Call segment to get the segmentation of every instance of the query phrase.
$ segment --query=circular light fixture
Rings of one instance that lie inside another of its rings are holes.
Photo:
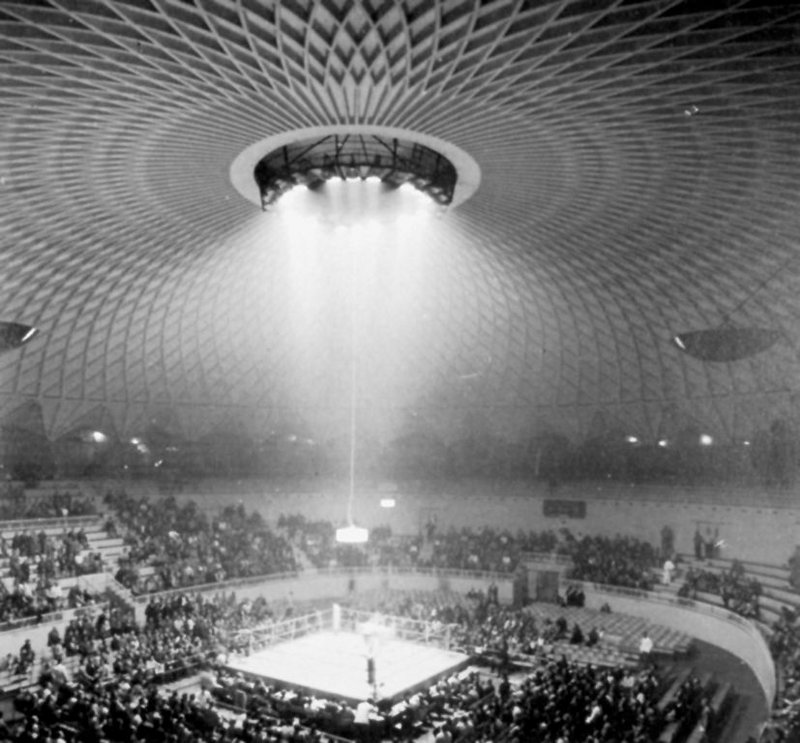
[[[336,529],[335,538],[338,543],[351,544],[365,544],[368,540],[368,529],[363,527],[359,527],[351,523],[346,526]]]

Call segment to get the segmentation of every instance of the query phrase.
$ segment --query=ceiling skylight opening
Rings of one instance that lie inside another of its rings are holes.
[[[420,142],[375,134],[341,132],[287,143],[270,151],[255,163],[252,174],[259,191],[262,210],[271,211],[298,184],[306,184],[314,190],[328,183],[348,183],[365,185],[370,188],[380,186],[401,192],[416,191],[423,193],[433,202],[443,207],[448,206],[453,200],[458,179],[456,167],[445,155]]]

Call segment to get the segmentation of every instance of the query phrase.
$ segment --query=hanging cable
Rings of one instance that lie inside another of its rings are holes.
[[[350,344],[351,348],[350,391],[350,440],[349,463],[349,486],[347,510],[348,526],[354,526],[352,511],[354,501],[355,481],[356,449],[356,422],[357,384],[357,334],[356,330],[357,320],[356,294],[358,283],[356,279],[357,265],[355,247],[352,243],[349,247],[351,256],[350,267]]]
[[[353,515],[355,495],[355,485],[357,442],[358,367],[359,354],[358,341],[358,289],[359,283],[357,279],[358,266],[356,244],[353,233],[348,233],[351,243],[346,247],[350,252],[350,330],[351,363],[350,374],[350,427],[349,468],[347,506],[347,526],[336,530],[336,541],[346,543],[365,543],[368,539],[368,529],[356,526]]]

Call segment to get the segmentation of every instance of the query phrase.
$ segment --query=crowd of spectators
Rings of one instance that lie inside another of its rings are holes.
[[[430,523],[418,537],[396,537],[388,528],[372,530],[367,548],[337,545],[332,523],[284,516],[273,531],[257,513],[247,514],[240,504],[210,515],[191,502],[181,505],[172,497],[155,501],[119,493],[106,498],[112,517],[105,527],[125,539],[128,560],[122,562],[116,578],[136,592],[181,588],[228,579],[299,570],[298,552],[314,567],[380,565],[514,572],[525,552],[559,554],[571,560],[569,578],[651,591],[656,569],[663,557],[655,546],[631,537],[577,537],[566,530],[523,533],[487,528],[442,530]],[[313,716],[302,717],[306,725],[289,724],[274,699],[231,724],[211,713],[207,700],[165,696],[152,689],[153,683],[200,663],[209,663],[238,647],[233,637],[275,619],[266,602],[239,602],[218,598],[207,600],[180,594],[148,604],[146,625],[140,628],[104,614],[101,621],[80,616],[54,644],[42,689],[19,702],[29,722],[39,709],[66,737],[72,728],[82,732],[72,740],[100,740],[110,733],[151,736],[151,729],[171,730],[175,740],[190,740],[211,730],[220,740],[239,741],[312,738],[327,728]],[[450,626],[454,644],[472,652],[492,652],[502,659],[525,654],[541,657],[540,677],[509,708],[497,698],[487,701],[508,740],[549,739],[645,741],[653,724],[663,725],[669,713],[696,717],[703,699],[691,685],[677,697],[682,709],[671,708],[651,717],[647,695],[635,704],[616,687],[629,688],[630,673],[592,678],[594,685],[611,695],[615,707],[588,699],[579,721],[569,704],[557,712],[541,709],[537,690],[561,682],[580,700],[584,672],[563,659],[554,661],[553,648],[565,643],[593,645],[601,640],[600,633],[561,621],[542,621],[479,595],[466,602],[441,601],[433,605],[400,599],[381,607],[382,611]],[[86,553],[87,539],[79,530],[52,537],[42,533],[20,533],[0,544],[14,582],[13,591],[0,582],[0,621],[43,613],[63,604],[54,579],[103,567]],[[706,592],[719,594],[727,609],[758,618],[759,586],[736,561],[727,573],[689,569],[682,596]],[[800,643],[791,620],[776,633],[774,652],[783,660],[790,657],[791,699],[800,707]],[[476,708],[462,709],[459,725],[499,733]],[[66,601],[77,607],[95,599],[76,590]],[[46,709],[60,698],[55,719]],[[67,673],[63,658],[77,659]],[[85,702],[90,713],[73,715]],[[120,705],[126,714],[111,713]],[[166,717],[172,726],[158,723]]]
[[[104,566],[99,553],[88,551],[89,543],[83,530],[66,530],[61,534],[48,534],[42,528],[37,532],[17,532],[7,539],[0,534],[0,552],[8,563],[0,580],[0,624],[30,617],[40,617],[45,614],[67,608],[75,608],[95,599],[87,593],[74,584],[65,592],[59,585],[60,578],[103,572]]]
[[[352,607],[366,611],[377,610],[380,614],[406,618],[430,624],[433,631],[441,634],[448,627],[450,647],[471,655],[478,655],[493,659],[501,667],[507,667],[513,660],[533,656],[549,656],[560,651],[564,644],[594,646],[600,642],[602,635],[595,626],[586,631],[575,622],[571,628],[565,618],[539,620],[523,608],[514,608],[500,603],[490,589],[485,593],[473,590],[463,597],[448,591],[424,592],[381,591],[377,593],[366,593],[351,599]]]
[[[33,581],[15,584],[11,589],[7,588],[3,580],[0,580],[0,630],[6,629],[9,623],[14,624],[19,620],[28,619],[39,622],[44,615],[66,609],[78,608],[96,603],[102,598],[99,594],[73,583],[66,591],[59,586],[57,581]]]
[[[800,739],[800,628],[797,611],[783,606],[780,618],[773,623],[769,643],[771,653],[775,662],[779,681],[779,697],[776,703],[776,711],[766,728],[762,737],[763,743],[778,743]]]
[[[336,542],[334,525],[329,521],[308,519],[302,515],[280,515],[277,524],[278,530],[285,534],[290,543],[295,544],[313,567],[317,568],[340,567],[360,567],[370,565],[389,565],[404,566],[412,564],[403,558],[414,551],[410,549],[410,544],[418,544],[419,540],[415,538],[394,538],[389,527],[379,527],[371,530],[368,548]]]
[[[250,741],[257,739],[239,737],[242,730],[219,715],[210,705],[210,694],[166,694],[157,688],[161,683],[219,662],[236,649],[236,637],[242,629],[257,627],[274,620],[273,609],[262,599],[237,601],[233,595],[200,596],[183,593],[151,600],[145,610],[146,621],[137,627],[131,615],[114,608],[83,612],[69,623],[62,638],[56,630],[48,638],[49,656],[43,665],[38,688],[25,689],[15,700],[15,708],[22,717],[8,734],[10,740],[82,742],[119,741],[185,741],[191,743],[207,740]]]
[[[66,529],[60,534],[47,534],[42,528],[37,532],[17,532],[8,541],[0,535],[0,551],[4,557],[9,557],[8,573],[16,581],[22,583],[30,581],[34,575],[44,580],[102,572],[104,568],[101,555],[97,552],[90,551],[90,543],[83,529]]]
[[[653,571],[660,563],[659,550],[649,543],[632,537],[577,537],[568,530],[520,531],[501,530],[485,527],[481,529],[461,528],[440,529],[434,524],[427,525],[422,534],[411,537],[397,537],[387,528],[373,529],[366,549],[336,544],[334,526],[323,520],[311,521],[300,515],[280,516],[278,526],[286,530],[289,539],[300,547],[315,567],[373,565],[390,565],[398,567],[439,568],[512,573],[518,569],[524,553],[543,553],[570,558],[573,564],[569,578],[649,590],[653,585]]]
[[[48,534],[41,527],[36,531],[19,530],[10,536],[7,530],[0,532],[0,550],[5,566],[0,577],[0,625],[40,616],[65,608],[73,608],[92,601],[96,598],[75,587],[66,592],[59,587],[58,578],[101,572],[105,568],[98,554],[89,551],[86,536],[80,529],[64,529],[63,534]],[[6,485],[4,496],[0,505],[0,521],[13,521],[37,519],[64,519],[69,516],[88,516],[96,513],[96,507],[92,498],[75,493],[57,491],[43,495],[30,496],[21,485],[11,483]]]
[[[154,502],[145,498],[137,499],[120,492],[106,496],[106,502],[115,515],[114,529],[123,537],[128,551],[115,577],[121,583],[136,593],[188,587],[238,578],[297,570],[294,553],[290,543],[267,525],[258,513],[247,514],[241,504],[224,508],[209,516],[192,501],[180,506],[172,496]],[[145,567],[152,568],[145,576]]]
[[[216,665],[234,651],[248,652],[236,641],[243,629],[265,627],[281,615],[263,599],[237,601],[232,594],[207,597],[183,593],[153,598],[146,607],[144,624],[138,628],[130,615],[113,608],[84,612],[70,622],[63,636],[51,631],[48,661],[43,667],[39,688],[22,692],[14,704],[22,717],[13,727],[9,738],[22,741],[143,741],[253,743],[257,741],[322,741],[327,733],[341,733],[363,739],[359,707],[245,680]],[[593,629],[586,637],[576,624],[571,629],[565,619],[538,625],[528,612],[499,605],[495,594],[474,591],[464,598],[447,592],[402,594],[387,591],[375,596],[362,596],[369,609],[451,626],[454,643],[476,652],[494,651],[509,655],[538,655],[537,667],[522,684],[511,686],[506,675],[492,682],[474,673],[452,676],[393,705],[377,701],[369,710],[370,730],[408,741],[419,732],[418,723],[438,719],[436,735],[455,740],[474,733],[477,740],[539,741],[578,740],[600,743],[615,741],[642,743],[670,720],[695,714],[700,696],[681,690],[667,708],[655,706],[661,690],[652,669],[606,669],[577,665],[558,655],[558,642],[594,644],[601,639]],[[159,691],[158,684],[173,677],[208,666],[218,671],[202,693],[182,695]],[[235,716],[220,714],[211,697],[237,708]]]
[[[55,491],[44,495],[26,495],[26,491],[22,485],[12,483],[5,486],[5,492],[0,505],[0,521],[48,518],[63,518],[67,516],[89,516],[97,513],[96,505],[91,497],[76,493]]]
[[[696,599],[699,594],[706,593],[720,596],[724,607],[743,616],[760,620],[759,598],[762,592],[761,583],[756,579],[747,575],[742,564],[734,559],[728,571],[715,571],[693,567],[689,567],[684,577],[684,582],[678,591],[678,596]]]
[[[417,564],[423,567],[443,568],[511,573],[517,570],[521,554],[526,551],[550,551],[555,548],[557,537],[553,532],[538,533],[534,532],[513,534],[507,530],[499,530],[486,527],[480,529],[469,528],[441,530],[429,530],[430,554],[418,557]]]
[[[632,537],[618,535],[612,538],[600,536],[585,536],[578,540],[566,531],[565,536],[568,546],[565,551],[571,558],[573,564],[568,576],[573,579],[651,591],[654,583],[653,570],[659,563],[659,550],[649,543]]]
[[[293,691],[280,690],[227,674],[220,674],[213,692],[218,699],[246,710],[242,728],[263,726],[265,722],[279,735],[288,728],[289,735],[300,733],[301,725],[359,740],[411,740],[421,724],[433,724],[435,741],[494,741],[555,743],[561,741],[651,743],[669,721],[696,718],[704,702],[696,677],[688,678],[667,706],[657,706],[663,690],[656,676],[649,669],[602,668],[572,663],[563,657],[545,660],[536,670],[519,683],[511,684],[507,675],[492,679],[473,671],[453,675],[392,705],[378,701],[368,707],[366,730],[359,730],[359,711],[337,700],[314,697]]]

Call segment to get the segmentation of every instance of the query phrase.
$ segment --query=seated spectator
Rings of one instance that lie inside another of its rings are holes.
[[[293,571],[297,569],[293,550],[287,539],[270,529],[258,513],[247,515],[241,505],[225,507],[211,520],[192,501],[180,507],[172,496],[154,503],[144,499],[135,500],[124,494],[108,496],[107,502],[116,510],[116,523],[128,547],[128,553],[115,578],[134,592],[154,591],[222,581],[230,578]],[[153,575],[145,581],[139,580],[145,566],[154,568]]]

